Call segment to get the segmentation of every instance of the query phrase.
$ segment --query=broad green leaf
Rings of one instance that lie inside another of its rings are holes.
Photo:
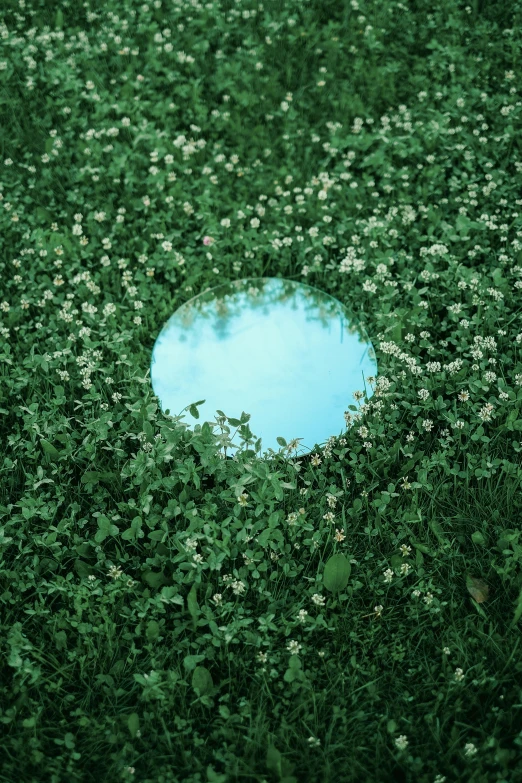
[[[213,680],[210,672],[205,666],[197,666],[194,670],[192,677],[192,688],[201,696],[205,695],[213,690]]]
[[[289,663],[288,668],[284,675],[284,680],[287,682],[292,682],[297,679],[298,680],[304,679],[304,674],[301,672],[302,666],[300,659],[298,655],[292,654],[289,659]]]
[[[80,559],[75,559],[74,566],[76,571],[81,578],[87,578],[91,573],[91,569],[89,565]]]
[[[284,495],[280,482],[278,479],[273,479],[271,482],[272,489],[273,487],[274,494],[277,500],[280,501],[283,499]]]
[[[134,517],[131,523],[131,527],[123,532],[121,537],[125,540],[134,540],[138,537],[141,530],[142,524],[142,519],[139,515]]]
[[[196,666],[199,662],[205,660],[205,655],[186,655],[183,661],[185,669],[188,671],[192,671]]]
[[[101,543],[108,537],[108,533],[107,532],[103,530],[98,530],[94,537],[96,543]]]
[[[348,582],[351,571],[351,565],[343,553],[337,553],[329,558],[325,566],[323,578],[323,583],[327,590],[335,593],[345,588]]]
[[[158,588],[168,582],[163,572],[155,572],[148,570],[142,573],[142,578],[150,587],[154,588]]]
[[[302,668],[301,660],[300,659],[298,655],[294,654],[292,654],[289,659],[289,668],[293,670],[298,670]]]
[[[99,529],[95,536],[95,540],[97,543],[101,543],[108,537],[111,528],[111,524],[108,518],[104,515],[100,514],[98,517],[97,522]]]
[[[291,683],[292,682],[297,679],[296,671],[291,668],[288,668],[284,674],[283,678],[285,682]]]
[[[166,532],[160,529],[159,530],[155,530],[150,532],[147,537],[152,540],[155,541],[161,541],[164,537]]]
[[[424,544],[418,542],[412,541],[412,545],[419,551],[426,554],[433,556],[433,555],[429,547]]]
[[[144,420],[143,423],[143,431],[149,440],[149,441],[154,440],[154,431],[152,427],[152,426],[148,420]]]
[[[175,603],[182,606],[184,605],[184,600],[182,596],[177,593],[177,587],[169,585],[162,587],[161,596],[166,599],[171,603]]]
[[[478,544],[476,545],[484,546],[486,542],[485,543],[485,539],[483,535],[480,531],[475,531],[471,536],[473,543]]]
[[[197,406],[202,405],[205,401],[206,400],[201,400],[194,403],[189,406],[189,412],[194,418],[199,419],[199,411],[197,410]]]
[[[227,774],[216,773],[211,764],[209,764],[206,769],[207,779],[207,783],[228,783],[229,778],[228,778]]]
[[[99,481],[110,482],[117,478],[117,474],[113,472],[99,471],[86,471],[82,476],[81,483],[88,484],[90,483],[95,484],[99,482]]]
[[[518,537],[518,532],[516,532],[512,529],[506,529],[501,532],[499,539],[497,541],[497,546],[501,551],[508,550],[512,541],[516,540]]]
[[[271,536],[272,531],[270,528],[266,528],[258,537],[258,538],[257,542],[260,547],[264,548],[268,542]]]
[[[279,780],[281,777],[281,762],[282,758],[281,754],[277,749],[273,743],[271,742],[268,747],[267,751],[266,760],[266,765],[268,770],[275,773]]]
[[[133,541],[135,540],[137,535],[136,530],[135,530],[131,528],[126,529],[121,535],[122,540]]]
[[[52,458],[56,459],[60,456],[60,452],[46,439],[42,438],[40,441],[43,451]]]
[[[132,738],[134,739],[136,736],[140,726],[140,722],[139,715],[134,712],[129,715],[127,722],[128,728]]]
[[[160,628],[158,622],[154,620],[150,620],[147,625],[146,632],[146,636],[149,641],[153,641],[159,638],[160,632]]]
[[[190,614],[193,620],[193,625],[195,625],[200,614],[200,609],[199,605],[197,601],[197,587],[195,583],[193,583],[187,597],[187,606]]]
[[[96,513],[95,516],[97,516],[97,521],[98,527],[102,530],[106,530],[108,531],[111,525],[110,521],[106,515],[100,513]]]

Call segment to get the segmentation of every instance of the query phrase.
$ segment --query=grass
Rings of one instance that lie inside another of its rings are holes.
[[[347,783],[354,781],[513,783],[522,779],[522,494],[522,224],[520,119],[522,3],[355,0],[164,2],[3,2],[0,14],[0,288],[0,673],[1,783],[233,783]],[[186,411],[181,418],[162,414],[148,379],[151,348],[163,323],[181,303],[218,283],[250,276],[278,276],[311,284],[341,300],[365,326],[375,347],[379,371],[371,401],[362,392],[347,402],[346,431],[304,456],[256,453],[254,433],[225,421],[203,427]],[[241,443],[236,460],[220,459],[221,433]]]

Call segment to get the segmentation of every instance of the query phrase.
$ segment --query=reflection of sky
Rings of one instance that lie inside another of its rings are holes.
[[[341,305],[329,315],[322,309],[322,321],[315,315],[309,288],[295,283],[295,294],[282,302],[265,303],[262,294],[255,297],[256,307],[251,307],[252,298],[245,292],[232,295],[242,304],[239,308],[231,305],[233,317],[217,315],[215,300],[205,303],[203,313],[195,312],[190,326],[182,326],[187,303],[169,320],[155,343],[151,367],[152,385],[164,411],[169,408],[171,415],[177,415],[188,405],[198,400],[207,400],[199,407],[200,418],[196,421],[187,413],[184,420],[191,425],[215,420],[218,407],[229,416],[239,418],[242,411],[252,414],[249,425],[255,436],[262,438],[262,450],[279,448],[276,439],[280,435],[287,440],[302,436],[301,447],[307,450],[346,429],[343,412],[354,402],[352,395],[355,390],[364,390],[363,376],[377,375],[376,363],[369,355],[370,344],[363,342],[357,332],[350,334],[348,321]],[[326,296],[317,290],[317,313]],[[372,393],[370,386],[366,384],[368,396]],[[301,295],[307,290],[307,300]],[[237,435],[233,443],[240,443]]]

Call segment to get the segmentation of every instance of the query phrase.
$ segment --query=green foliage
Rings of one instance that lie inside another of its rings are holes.
[[[213,687],[213,680],[210,672],[205,666],[198,666],[193,670],[192,681],[192,686],[199,696],[203,696],[212,691]]]
[[[348,583],[351,570],[351,566],[344,553],[337,553],[329,558],[325,566],[323,577],[323,583],[326,589],[331,592],[336,593],[344,589]]]
[[[522,479],[522,248],[520,96],[521,3],[394,2],[319,0],[253,3],[139,3],[132,0],[104,5],[5,0],[0,22],[5,54],[0,56],[0,631],[0,781],[191,783],[373,781],[501,783],[521,779]],[[181,411],[162,411],[149,380],[150,353],[157,334],[176,307],[216,284],[257,275],[302,280],[345,302],[364,324],[376,349],[379,370],[347,404],[345,431],[301,458],[281,436],[279,453],[260,459],[260,434],[251,432],[249,411],[216,411],[216,421],[200,422],[200,399]],[[233,444],[235,459],[222,459]]]

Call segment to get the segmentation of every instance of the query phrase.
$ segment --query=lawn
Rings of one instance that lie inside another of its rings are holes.
[[[455,783],[522,782],[522,99],[522,1],[244,0],[69,1],[1,0],[0,28],[0,783]],[[367,331],[375,350],[379,373],[346,401],[345,428],[303,456],[284,443],[278,452],[262,453],[248,423],[248,405],[203,424],[191,399],[182,413],[162,411],[150,381],[150,353],[163,323],[187,300],[221,283],[249,277],[280,277],[309,284],[340,300]],[[240,446],[233,459],[222,459],[231,442]]]

